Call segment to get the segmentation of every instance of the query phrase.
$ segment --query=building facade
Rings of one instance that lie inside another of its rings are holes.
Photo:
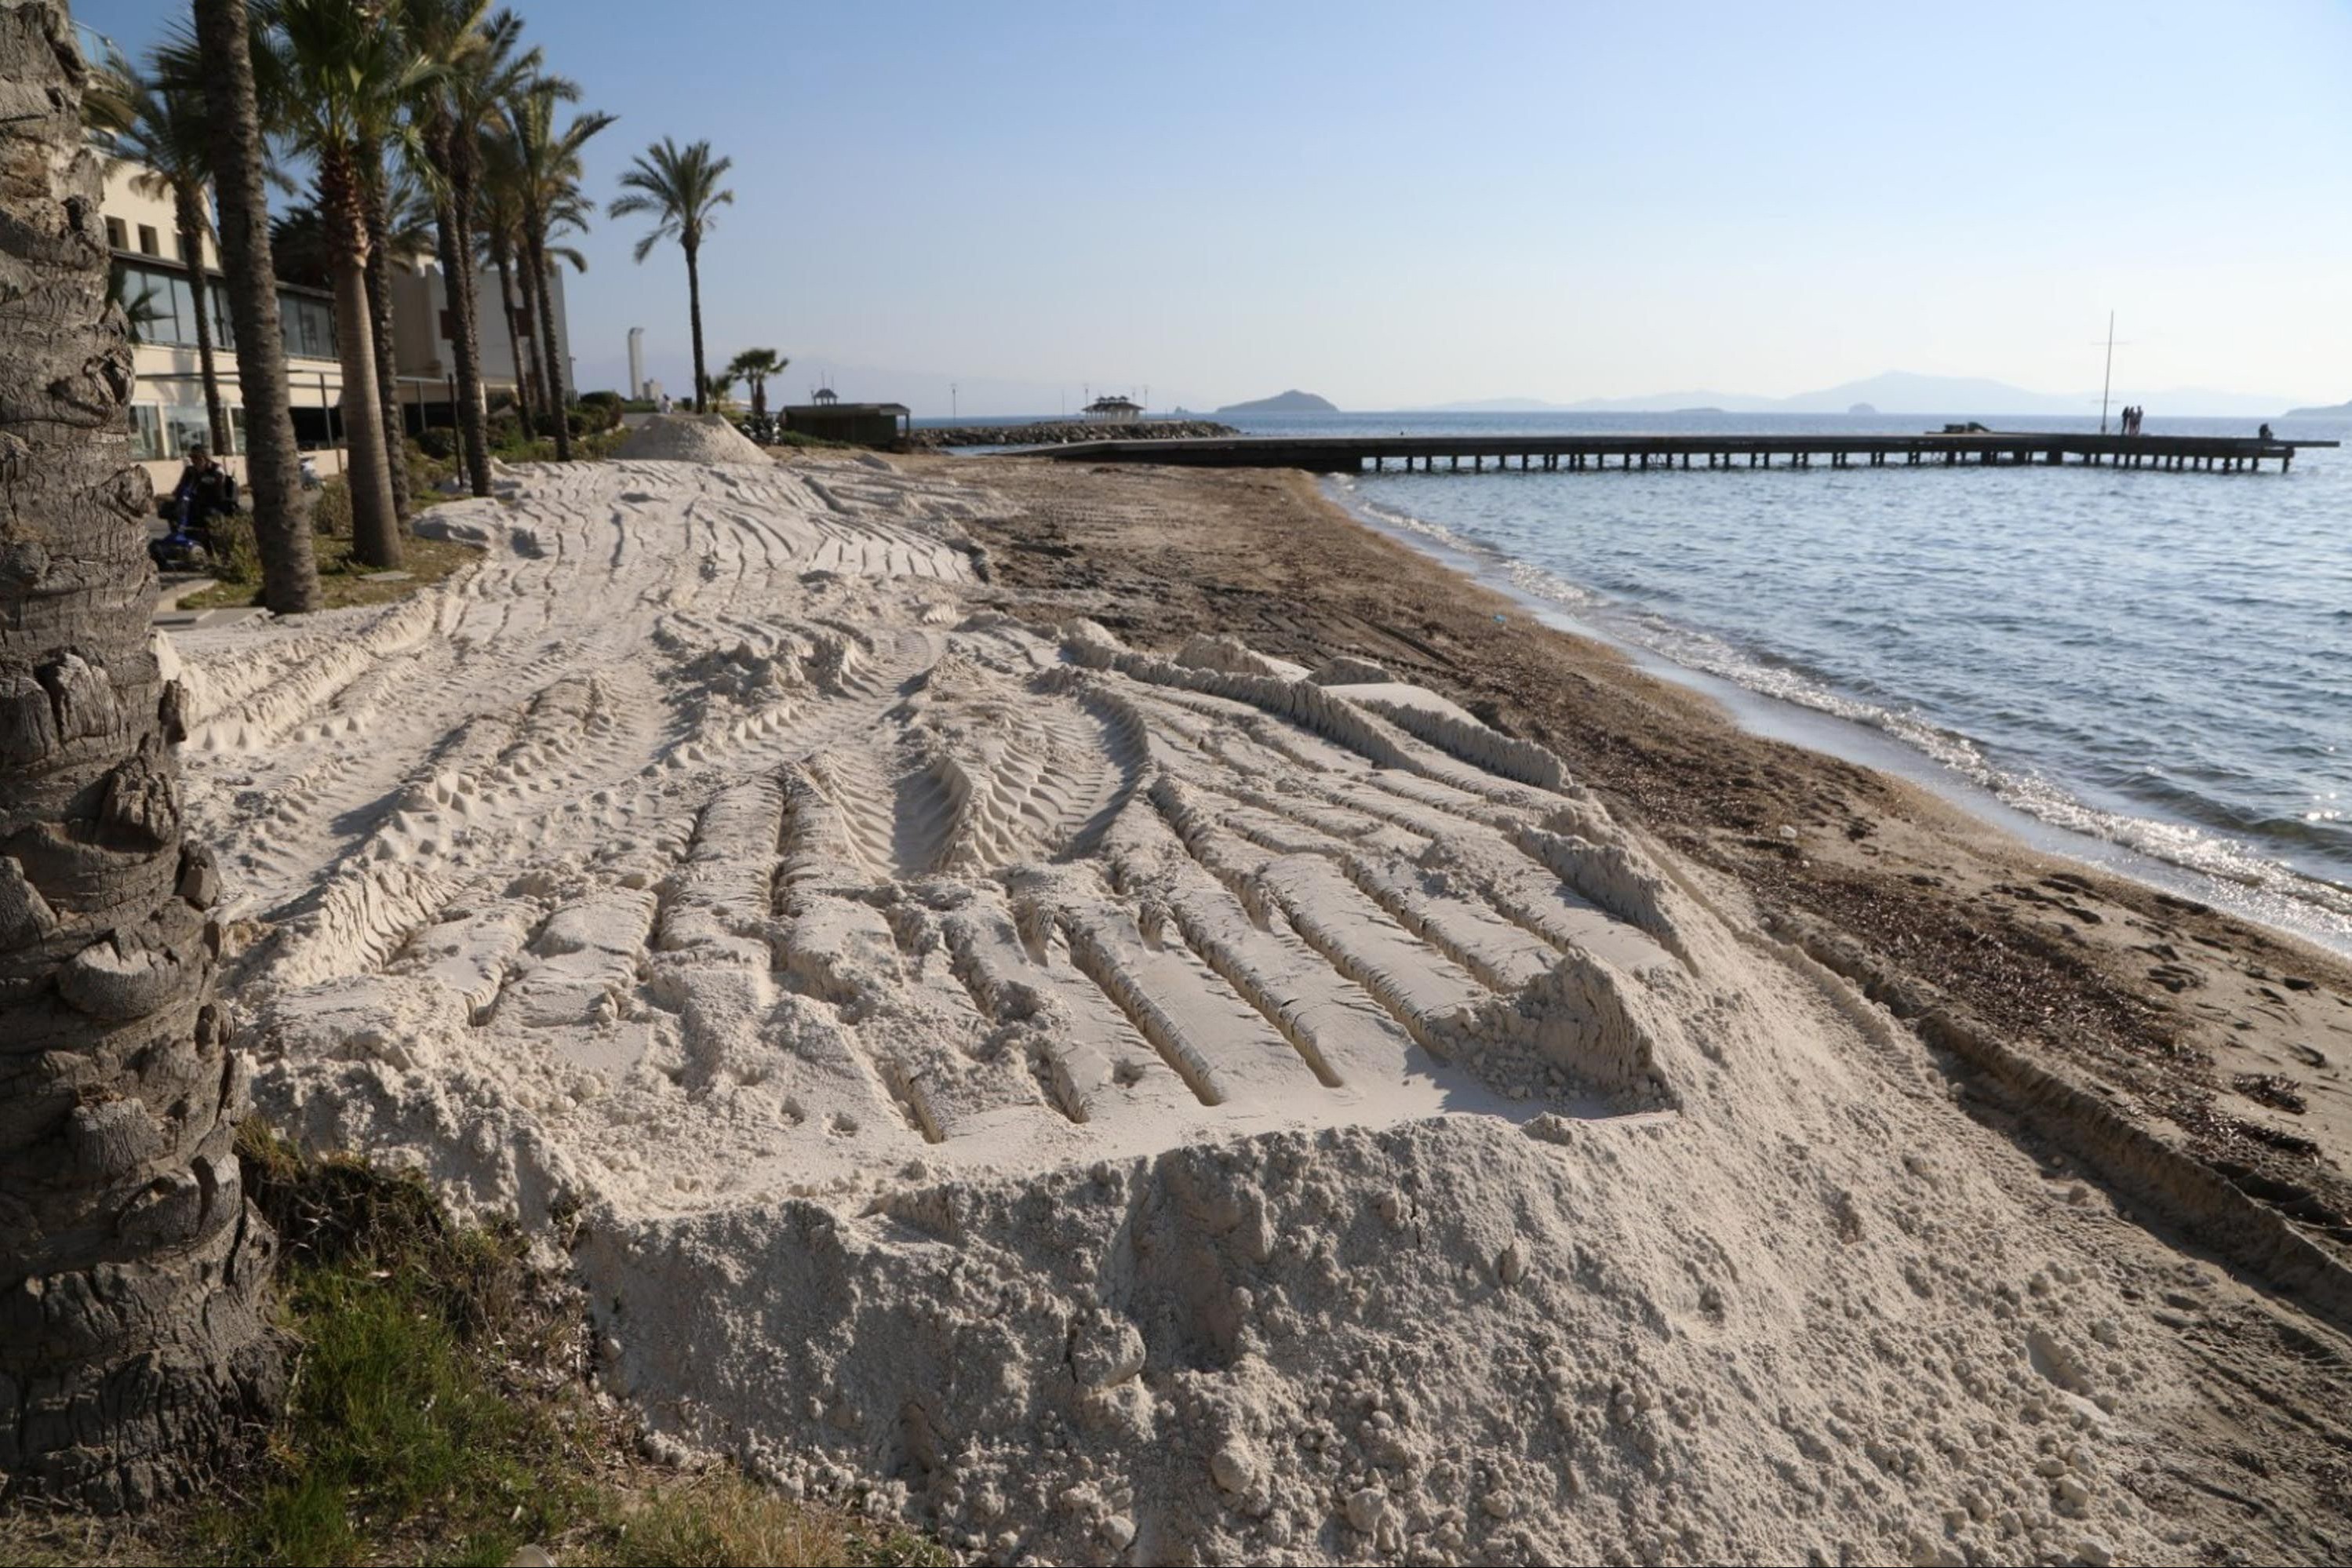
[[[231,435],[230,466],[242,475],[244,411],[230,315],[212,239],[203,239],[205,285],[200,291],[181,253],[172,200],[137,190],[140,167],[124,162],[110,168],[105,179],[101,210],[124,304],[133,319],[135,388],[128,410],[133,452],[159,486],[170,486],[190,445],[210,443],[195,330],[195,310],[210,309],[217,382]],[[341,470],[342,382],[331,293],[281,281],[278,294],[295,434],[322,476]],[[455,423],[456,385],[445,280],[435,258],[408,259],[395,267],[393,288],[395,372],[410,433]],[[488,397],[511,396],[517,382],[512,342],[501,319],[497,274],[487,269],[478,281],[483,378]],[[550,291],[559,353],[568,355],[568,323],[560,276]]]

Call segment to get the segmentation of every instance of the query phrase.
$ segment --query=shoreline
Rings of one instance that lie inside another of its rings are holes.
[[[1353,652],[1442,693],[1495,728],[1546,745],[1624,819],[1739,883],[1763,917],[1821,957],[1837,955],[1866,990],[1914,1023],[1935,1016],[2058,1076],[2188,1167],[2141,1186],[2147,1203],[2177,1220],[2198,1171],[2226,1187],[2204,1204],[2208,1246],[2249,1222],[2243,1203],[2260,1206],[2267,1244],[2319,1249],[2336,1268],[2352,1260],[2352,963],[2306,938],[2025,841],[1927,787],[1818,749],[1751,733],[1714,697],[1640,665],[1609,643],[1528,614],[1525,601],[1366,523],[1306,476],[1122,469],[1097,476],[1113,491],[1170,488],[1225,504],[1226,528],[1153,529],[1148,540],[1098,507],[1078,507],[1080,528],[1059,521],[1049,496],[1026,488],[1020,527],[1045,538],[991,538],[993,583],[1015,613],[1045,614],[1056,591],[1129,596],[1139,612],[1115,632],[1171,647],[1192,633],[1231,632],[1260,651],[1303,664]],[[2116,1126],[2058,1128],[2084,1149],[2113,1142]],[[1276,558],[1254,561],[1247,552],[1270,527],[1291,538]],[[1060,467],[1044,480],[1082,487]]]
[[[2059,856],[2141,883],[2155,891],[2215,905],[2238,916],[2352,962],[2352,916],[2326,900],[2352,900],[2352,891],[2297,869],[2249,842],[2216,840],[2245,849],[2263,875],[2241,876],[2180,861],[2035,811],[2007,798],[2001,789],[1885,726],[1750,685],[1728,674],[1690,664],[1535,591],[1499,567],[1523,566],[1548,578],[1556,574],[1481,546],[1456,544],[1446,526],[1412,515],[1410,527],[1392,521],[1384,507],[1327,479],[1324,494],[1352,519],[1437,564],[1520,603],[1527,612],[1564,632],[1610,647],[1646,674],[1696,693],[1726,708],[1746,733],[1835,757],[1922,787],[2031,850]],[[2121,824],[2211,832],[2195,823],[2130,815],[2063,793],[2063,804],[2077,815]],[[1568,581],[1567,587],[1600,598],[1599,591]],[[1973,751],[1980,743],[1962,735],[1958,744]],[[2282,891],[2278,882],[2314,892]]]

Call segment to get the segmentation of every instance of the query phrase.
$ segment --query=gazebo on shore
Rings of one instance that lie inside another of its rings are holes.
[[[1144,412],[1140,404],[1127,397],[1107,395],[1094,399],[1083,411],[1083,416],[1088,421],[1097,423],[1125,423],[1136,422]]]

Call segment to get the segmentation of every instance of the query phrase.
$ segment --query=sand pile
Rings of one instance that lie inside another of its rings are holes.
[[[653,414],[631,432],[616,454],[621,459],[719,464],[768,463],[769,454],[744,435],[719,413],[698,414]]]
[[[569,1246],[600,1318],[603,1377],[667,1432],[737,1453],[796,1490],[862,1494],[992,1560],[1906,1560],[2192,1555],[2131,1488],[2187,1385],[2102,1249],[2099,1206],[2046,1197],[2032,1165],[1955,1111],[1913,1041],[1694,874],[1635,841],[1541,749],[1360,660],[1308,673],[1220,638],[1155,654],[1081,619],[1044,626],[982,610],[961,520],[1003,510],[986,489],[843,461],[745,468],[637,462],[527,471],[512,504],[458,502],[420,522],[488,549],[463,583],[407,604],[190,634],[190,806],[248,926],[242,982],[264,1106],[299,1134],[419,1164],[466,1203],[509,1208]]]

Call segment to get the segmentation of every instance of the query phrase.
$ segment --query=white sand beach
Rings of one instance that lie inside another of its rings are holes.
[[[2227,1509],[2178,1479],[2215,1450],[2271,1443],[2259,1418],[2210,1399],[2212,1358],[2154,1315],[2261,1318],[2284,1310],[2118,1215],[2104,1192],[1967,1114],[1918,1038],[1780,936],[1732,882],[1625,825],[1553,753],[1360,656],[1307,668],[1220,636],[1122,639],[1084,615],[1022,621],[992,607],[975,523],[1018,527],[1018,497],[944,465],[824,455],[785,464],[632,461],[514,470],[499,498],[436,507],[418,526],[485,549],[469,575],[396,605],[180,634],[192,831],[218,848],[257,1100],[292,1135],[417,1166],[468,1209],[514,1213],[574,1266],[598,1323],[601,1381],[670,1440],[737,1455],[783,1486],[907,1517],[984,1561],[2197,1561]]]

